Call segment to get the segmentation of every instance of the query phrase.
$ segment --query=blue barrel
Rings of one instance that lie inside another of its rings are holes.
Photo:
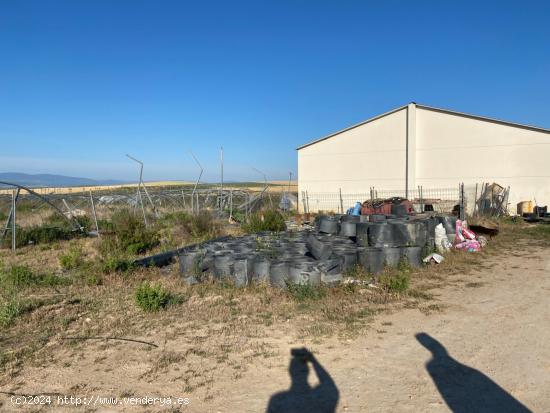
[[[361,206],[362,206],[360,202],[356,202],[356,203],[353,209],[352,215],[357,216],[359,216],[361,213]]]

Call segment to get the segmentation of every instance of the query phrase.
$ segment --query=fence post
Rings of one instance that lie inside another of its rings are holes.
[[[477,208],[477,200],[478,188],[478,184],[476,181],[475,192],[474,201],[473,216],[476,216]]]
[[[16,196],[16,191],[15,188],[12,192],[12,251],[15,252],[16,248],[16,200],[17,194]]]
[[[95,205],[93,200],[92,191],[90,190],[89,192],[91,205],[95,224],[96,230],[98,237],[100,236],[99,231],[98,223],[96,213]]]
[[[465,216],[464,205],[464,183],[461,183],[460,186],[460,219],[463,220],[464,220]]]
[[[340,204],[341,214],[344,214],[343,202],[341,188],[339,188],[339,194]]]
[[[233,203],[233,190],[231,187],[230,192],[230,211],[229,218],[231,221],[232,217]]]
[[[185,195],[183,189],[181,192],[182,196],[183,205],[184,211],[186,208]],[[192,203],[193,203],[192,199],[191,202]]]
[[[306,197],[307,211],[308,215],[310,213],[309,200],[308,192],[306,189]]]

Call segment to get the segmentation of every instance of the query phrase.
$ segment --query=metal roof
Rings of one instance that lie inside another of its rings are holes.
[[[473,119],[491,122],[509,126],[517,127],[521,128],[550,134],[550,129],[506,121],[493,118],[476,115],[445,109],[428,106],[411,102],[411,104],[414,104],[417,108],[429,110],[452,115],[465,117]],[[325,136],[300,146],[295,150],[299,150],[335,136],[342,133],[376,120],[399,111],[407,108],[409,106],[405,105],[392,110],[341,130]]]

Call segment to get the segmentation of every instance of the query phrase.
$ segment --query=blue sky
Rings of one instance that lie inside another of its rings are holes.
[[[296,171],[296,146],[411,101],[550,128],[550,2],[481,1],[233,1],[207,2],[122,0],[66,1],[2,1],[0,11],[0,170],[33,173],[55,173],[96,178],[133,179],[137,168],[124,156],[127,152],[145,161],[145,179],[194,179],[197,169],[188,151],[192,150],[205,167],[205,180],[216,181],[219,175],[219,147],[224,145],[226,180],[262,179],[252,168],[263,170],[270,179],[284,179]]]

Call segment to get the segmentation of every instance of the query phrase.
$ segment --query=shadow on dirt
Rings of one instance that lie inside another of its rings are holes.
[[[305,348],[291,350],[291,359],[289,369],[289,373],[291,377],[291,385],[289,389],[275,394],[271,397],[267,408],[266,413],[310,413],[335,413],[339,398],[339,392],[332,378],[317,360],[310,351]],[[309,385],[308,378],[310,371],[310,366],[315,372],[319,381],[319,385],[313,387]]]
[[[444,346],[431,336],[425,333],[418,333],[415,338],[432,353],[432,358],[426,365],[427,370],[448,407],[455,413],[474,413],[478,412],[491,413],[527,413],[531,411],[488,377],[479,371],[460,363],[451,357]]]

